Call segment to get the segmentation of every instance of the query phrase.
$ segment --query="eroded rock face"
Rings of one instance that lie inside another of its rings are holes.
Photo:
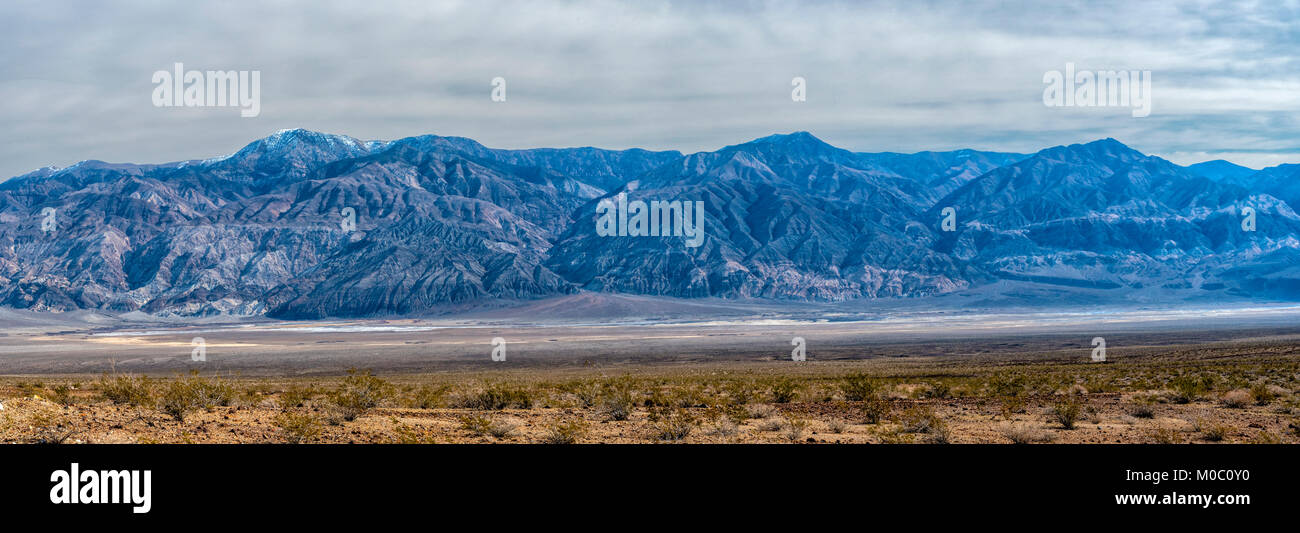
[[[425,136],[382,142],[288,129],[261,140],[226,158],[159,165],[121,165],[89,161],[64,169],[44,169],[0,183],[0,305],[41,310],[99,309],[193,316],[231,314],[303,318],[427,313],[482,301],[533,299],[584,290],[684,297],[765,298],[820,301],[928,295],[956,291],[1006,278],[1069,286],[1123,289],[1166,287],[1293,299],[1300,296],[1300,246],[1291,167],[1209,176],[1134,151],[1112,139],[1047,149],[1031,155],[986,152],[854,153],[831,146],[806,133],[776,135],[702,154],[574,149],[494,150],[465,138]],[[604,237],[596,231],[599,205],[620,195],[630,201],[702,201],[705,233],[698,247],[679,237]],[[1242,229],[1245,207],[1254,211],[1254,232]],[[956,214],[952,232],[942,227],[946,207]]]

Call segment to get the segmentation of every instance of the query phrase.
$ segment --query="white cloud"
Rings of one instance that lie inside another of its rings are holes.
[[[299,2],[194,4],[5,2],[0,13],[0,176],[91,158],[114,161],[157,162],[220,155],[278,129],[297,127],[383,139],[426,133],[468,136],[497,147],[576,146],[712,149],[776,132],[808,130],[839,146],[861,151],[973,148],[1023,151],[1110,136],[1156,154],[1232,153],[1256,161],[1300,161],[1293,143],[1300,125],[1284,117],[1300,108],[1294,34],[1286,23],[1291,3],[1225,7],[1215,3],[1099,3],[1083,8],[1042,4],[771,2]],[[149,74],[179,61],[198,69],[262,70],[262,116],[251,120],[223,111],[151,107]],[[1151,69],[1156,95],[1151,118],[1133,120],[1125,110],[1047,108],[1041,105],[1042,74],[1070,62],[1088,69]],[[791,76],[808,79],[808,101],[797,105],[788,98]],[[508,102],[496,105],[487,98],[495,75],[508,79]]]

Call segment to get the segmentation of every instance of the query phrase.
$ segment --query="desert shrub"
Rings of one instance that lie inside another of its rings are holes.
[[[587,429],[586,423],[580,419],[573,419],[569,420],[563,420],[549,426],[542,437],[542,442],[549,444],[571,444],[575,443],[586,435]]]
[[[684,440],[690,433],[696,425],[695,417],[688,411],[684,409],[674,409],[662,408],[656,412],[652,412],[652,416],[654,431],[654,436],[657,440],[674,442]]]
[[[486,387],[482,390],[465,396],[457,403],[457,407],[484,410],[501,410],[509,408],[530,409],[533,405],[533,399],[529,391],[522,388],[511,387],[501,384],[493,384]]]
[[[250,386],[242,389],[239,393],[236,404],[249,407],[256,407],[260,406],[266,396],[268,396],[272,393],[268,388],[260,386]]]
[[[921,392],[921,397],[925,398],[942,399],[951,397],[952,392],[950,385],[944,382],[934,382],[930,383],[927,383]]]
[[[422,385],[410,392],[405,403],[407,407],[418,409],[432,409],[441,406],[450,389],[447,385],[436,386]]]
[[[1044,443],[1052,441],[1052,435],[1047,431],[1034,425],[1025,423],[1005,423],[1000,429],[1001,434],[1016,444],[1023,444]]]
[[[827,423],[828,430],[835,434],[841,434],[845,432],[848,428],[848,424],[844,421],[839,419],[834,419]]]
[[[182,380],[175,380],[168,384],[159,398],[158,406],[161,411],[179,421],[183,421],[185,416],[197,407],[197,400],[191,388]]]
[[[617,421],[627,420],[631,415],[635,407],[636,401],[631,392],[624,388],[616,388],[608,392],[601,398],[599,412],[610,420]]]
[[[487,433],[493,437],[499,439],[509,438],[515,434],[518,428],[518,424],[510,420],[504,419],[495,419],[487,428]]]
[[[180,422],[188,413],[196,409],[209,409],[216,406],[228,406],[237,396],[236,389],[228,382],[219,378],[203,378],[195,372],[188,376],[177,378],[168,383],[158,400],[158,409]]]
[[[1180,433],[1172,428],[1162,427],[1158,427],[1148,432],[1147,436],[1153,443],[1160,444],[1182,444],[1182,437]]]
[[[39,396],[45,391],[45,386],[43,382],[39,381],[32,382],[24,381],[19,381],[15,384],[20,396],[27,397]]]
[[[392,424],[393,438],[393,442],[400,444],[431,444],[436,443],[436,438],[433,432],[430,428],[406,424],[396,417],[390,417],[390,423]]]
[[[874,396],[879,386],[876,380],[867,374],[859,373],[855,373],[843,377],[838,383],[838,387],[845,400],[850,401],[864,401]]]
[[[1014,414],[1026,412],[1026,399],[1021,396],[1002,396],[998,398],[1000,410],[1003,417],[1009,418]]]
[[[746,411],[750,419],[764,419],[769,418],[775,415],[777,411],[774,407],[766,404],[754,404],[747,406]]]
[[[784,425],[783,435],[789,442],[800,442],[807,427],[807,422],[799,418],[789,417]]]
[[[1280,436],[1272,432],[1261,430],[1254,435],[1249,439],[1249,443],[1254,444],[1282,444],[1283,442]]]
[[[933,427],[928,434],[928,439],[931,444],[947,444],[951,443],[952,433],[950,426],[945,423],[941,422]]]
[[[191,389],[196,401],[196,405],[201,408],[210,408],[216,406],[229,406],[238,396],[238,390],[232,383],[219,377],[211,378],[200,377],[196,371],[191,373],[190,377],[185,380]]]
[[[922,405],[917,405],[906,410],[900,415],[899,422],[904,433],[930,433],[943,425],[943,421],[937,415],[932,408]]]
[[[295,444],[309,442],[317,438],[321,431],[320,422],[313,416],[306,413],[298,413],[290,411],[283,411],[274,418],[273,423],[281,432],[286,442]]]
[[[566,389],[571,392],[578,400],[580,406],[584,408],[589,408],[597,405],[601,397],[602,388],[600,384],[594,381],[583,381],[560,387],[562,390]]]
[[[713,428],[710,433],[715,436],[730,437],[737,435],[739,432],[739,427],[731,418],[725,417],[719,417],[714,422]]]
[[[279,395],[277,402],[282,409],[288,409],[306,407],[311,400],[317,395],[317,391],[311,387],[304,387],[295,385],[289,387]]]
[[[111,377],[106,374],[101,377],[96,387],[101,395],[106,399],[116,404],[147,407],[153,405],[154,399],[154,383],[148,376],[135,376],[116,374]]]
[[[66,384],[61,384],[53,387],[50,391],[50,395],[49,396],[51,400],[61,405],[71,405],[76,401],[72,393],[72,388]]]
[[[1226,407],[1233,408],[1242,408],[1254,402],[1254,398],[1249,390],[1243,389],[1236,389],[1223,394],[1221,401]]]
[[[733,423],[738,424],[749,418],[749,413],[745,406],[738,404],[726,403],[714,405],[706,409],[705,414],[706,418],[716,421],[720,419],[725,419]]]
[[[786,377],[782,377],[775,380],[772,384],[770,390],[774,403],[789,403],[797,398],[800,387],[799,383],[792,379]]]
[[[517,424],[508,420],[495,418],[485,415],[468,415],[460,417],[461,424],[461,428],[469,431],[477,436],[489,435],[499,439],[508,437],[514,434],[518,426]]]
[[[754,391],[753,384],[747,381],[737,380],[732,380],[725,384],[724,389],[728,397],[732,403],[740,405],[748,404],[756,400],[758,395]]]
[[[1225,440],[1233,431],[1232,427],[1224,424],[1208,423],[1202,421],[1197,425],[1201,426],[1200,430],[1204,439],[1211,442],[1217,442]]]
[[[1021,395],[1025,392],[1026,386],[1026,377],[1020,374],[1008,372],[1000,372],[992,375],[988,380],[987,384],[989,391],[992,396],[1003,397],[1016,397]]]
[[[1128,406],[1127,413],[1136,418],[1142,418],[1149,419],[1154,418],[1154,407],[1147,403],[1136,403]]]
[[[460,425],[461,429],[468,431],[477,436],[487,435],[492,420],[490,416],[479,414],[468,414],[459,417]]]
[[[877,435],[879,437],[882,444],[909,444],[915,441],[912,434],[905,433],[898,428],[893,428],[893,429],[878,432]]]
[[[1174,392],[1170,399],[1176,403],[1183,404],[1192,402],[1197,400],[1209,390],[1213,383],[1213,379],[1208,376],[1199,376],[1181,375],[1174,378],[1170,381],[1170,386]]]
[[[1275,400],[1278,396],[1273,387],[1271,387],[1265,383],[1261,382],[1251,387],[1250,392],[1254,399],[1255,405],[1263,406],[1267,405]]]
[[[782,420],[775,418],[769,418],[758,421],[757,427],[760,431],[769,432],[779,431],[783,428],[784,424]]]
[[[1059,399],[1053,404],[1052,413],[1055,419],[1061,424],[1064,429],[1070,430],[1074,429],[1081,411],[1081,405],[1079,401],[1072,396]]]
[[[865,421],[870,424],[878,424],[881,420],[889,415],[892,409],[891,403],[886,399],[877,394],[873,394],[864,400],[861,408]]]
[[[359,371],[355,369],[350,369],[347,375],[335,390],[328,394],[328,398],[337,414],[345,421],[352,421],[366,412],[378,406],[393,395],[393,386],[386,381],[373,375],[369,370]]]

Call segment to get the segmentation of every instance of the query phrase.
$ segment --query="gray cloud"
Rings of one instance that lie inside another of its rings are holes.
[[[5,2],[0,16],[0,177],[85,159],[158,162],[222,155],[281,128],[303,127],[369,139],[388,139],[426,133],[472,137],[494,147],[585,146],[707,150],[776,132],[807,130],[838,146],[863,151],[975,148],[1021,152],[1108,136],[1182,163],[1221,156],[1251,167],[1299,160],[1300,80],[1296,2],[1222,3],[1099,2],[1073,6],[999,2],[442,2],[377,0],[364,2]],[[1155,81],[1153,114],[1137,120],[1121,108],[1045,108],[1041,102],[1043,72],[1062,69],[1067,61],[1091,70],[1151,70]],[[234,109],[153,108],[151,74],[177,62],[199,70],[261,70],[262,116],[242,119]],[[793,75],[808,79],[808,102],[795,104],[788,98]],[[489,81],[497,75],[507,78],[508,102],[491,103]]]

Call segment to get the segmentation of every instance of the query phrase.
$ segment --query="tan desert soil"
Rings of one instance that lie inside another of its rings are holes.
[[[931,355],[928,348],[843,360],[793,362],[776,359],[712,361],[629,361],[616,364],[477,366],[422,373],[376,372],[393,394],[352,421],[342,420],[330,395],[342,387],[341,376],[251,376],[212,372],[200,378],[227,383],[234,392],[220,405],[192,409],[180,422],[154,406],[120,405],[103,398],[97,374],[2,377],[0,383],[0,442],[126,443],[273,443],[291,440],[280,413],[288,411],[318,430],[305,438],[307,442],[342,443],[432,442],[445,443],[554,443],[557,425],[578,422],[571,434],[581,443],[931,443],[1011,443],[1013,435],[1037,442],[1076,443],[1228,442],[1296,442],[1300,421],[1300,343],[1287,339],[1253,337],[1219,342],[1127,346],[1107,363],[1088,363],[1086,348],[1039,351],[1030,340],[1003,349],[982,345],[942,346],[949,355]],[[867,402],[846,400],[844,382],[859,373],[872,380],[889,411],[878,424],[866,421]],[[497,389],[522,391],[532,402],[531,408],[469,408],[463,400]],[[600,404],[613,387],[628,387],[636,403],[628,420],[611,420]],[[293,387],[314,389],[317,394],[302,407],[281,409],[281,398]],[[1174,392],[1176,380],[1196,378],[1210,384],[1184,404]],[[470,429],[474,418],[513,427],[499,438]],[[1058,407],[1078,402],[1076,426],[1065,430],[1055,414]],[[428,409],[413,407],[413,398],[423,388],[440,390]],[[996,384],[1010,376],[1025,382],[1014,396],[999,394]],[[777,402],[775,392],[784,382],[795,388],[791,402]],[[154,377],[154,398],[177,377]],[[1232,391],[1251,400],[1231,407],[1227,401]],[[909,428],[918,416],[935,427]],[[1143,404],[1150,407],[1150,417],[1135,417]]]

